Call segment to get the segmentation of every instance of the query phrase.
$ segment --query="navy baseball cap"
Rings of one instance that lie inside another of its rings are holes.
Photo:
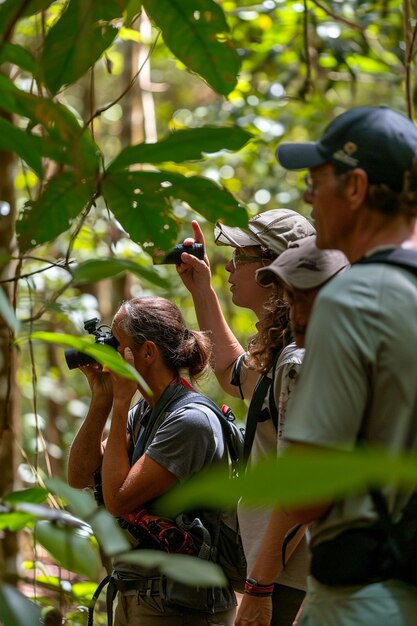
[[[417,153],[417,127],[408,117],[385,106],[365,106],[351,109],[335,118],[327,127],[321,139],[317,142],[303,143],[286,143],[279,146],[276,153],[279,163],[285,168],[291,170],[305,169],[327,164],[331,164],[346,170],[360,168],[367,172],[370,183],[384,183],[395,191],[407,190],[409,187],[403,175],[411,173]]]

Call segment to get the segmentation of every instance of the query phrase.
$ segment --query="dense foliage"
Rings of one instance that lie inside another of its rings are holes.
[[[353,105],[386,103],[412,116],[417,94],[414,81],[416,22],[411,0],[360,1],[266,0],[257,4],[244,0],[4,0],[0,5],[0,85],[2,93],[0,123],[0,254],[1,258],[0,321],[0,457],[6,470],[0,481],[0,528],[5,530],[1,562],[5,562],[16,531],[22,529],[19,550],[36,581],[50,593],[36,594],[39,604],[53,605],[73,624],[85,623],[85,613],[73,611],[74,601],[84,607],[92,585],[80,592],[78,577],[63,585],[60,577],[40,572],[36,553],[42,543],[60,564],[85,579],[96,579],[97,538],[107,557],[124,548],[100,541],[110,519],[94,520],[95,509],[59,484],[45,483],[51,476],[65,477],[65,454],[89,400],[83,377],[67,369],[62,355],[65,345],[82,349],[83,320],[97,316],[108,322],[121,299],[150,291],[176,299],[190,324],[196,324],[191,302],[172,266],[157,265],[161,254],[190,233],[190,219],[198,218],[206,234],[215,285],[227,316],[244,344],[252,331],[252,313],[231,308],[223,264],[228,251],[214,246],[211,233],[215,220],[244,226],[249,214],[285,205],[307,213],[302,201],[303,184],[300,174],[284,172],[275,162],[274,149],[280,140],[313,139],[335,114]],[[14,589],[5,586],[0,589],[0,619],[11,626],[38,622],[37,607],[25,603],[20,614]],[[58,549],[74,541],[90,546],[75,552],[92,557],[69,562]],[[224,401],[215,382],[208,378],[203,385],[213,398]],[[245,407],[236,401],[232,407],[243,416]],[[76,519],[61,509],[67,501]],[[13,571],[4,568],[8,582],[14,582]],[[103,363],[112,358],[103,353]]]

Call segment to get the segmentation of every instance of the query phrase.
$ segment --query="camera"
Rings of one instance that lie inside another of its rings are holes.
[[[112,335],[110,326],[106,325],[99,325],[99,318],[93,318],[84,322],[84,329],[90,334],[95,335],[95,343],[104,344],[117,349],[119,343],[117,339]],[[67,365],[69,369],[74,369],[81,366],[97,362],[94,358],[82,352],[73,349],[69,349],[64,352]]]
[[[194,243],[189,245],[177,244],[163,259],[158,262],[161,264],[175,264],[177,265],[181,263],[181,254],[185,252],[192,255],[201,260],[204,258],[204,248],[203,244],[198,243]]]

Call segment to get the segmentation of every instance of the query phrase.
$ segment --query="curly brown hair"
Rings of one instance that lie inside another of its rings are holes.
[[[272,367],[277,356],[282,350],[286,346],[291,342],[292,338],[290,326],[290,309],[288,303],[284,301],[283,297],[282,288],[276,283],[270,297],[264,305],[265,315],[257,324],[257,333],[250,341],[246,361],[246,365],[250,368],[262,373],[267,373]]]

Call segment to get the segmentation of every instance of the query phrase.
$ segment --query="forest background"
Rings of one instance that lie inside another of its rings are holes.
[[[415,71],[416,6],[411,0],[360,1],[268,0],[258,3],[226,0],[5,0],[0,3],[0,283],[0,498],[0,575],[0,619],[9,626],[39,622],[39,605],[50,620],[65,615],[69,624],[85,624],[85,603],[97,573],[97,549],[90,551],[92,540],[81,523],[63,513],[63,502],[71,502],[74,514],[87,520],[93,506],[53,479],[64,479],[68,448],[88,408],[89,393],[84,377],[76,370],[69,370],[64,359],[64,348],[89,349],[82,322],[95,316],[107,324],[123,299],[152,293],[175,300],[192,329],[197,327],[192,302],[172,266],[158,264],[161,254],[191,234],[190,220],[197,219],[205,232],[215,287],[227,319],[245,346],[256,322],[250,311],[233,308],[224,267],[231,251],[213,244],[213,225],[218,220],[243,227],[251,215],[273,208],[288,207],[310,215],[302,199],[304,185],[301,173],[287,172],[277,165],[274,154],[279,141],[314,140],[333,117],[352,106],[387,104],[413,118],[417,94]],[[226,400],[241,419],[245,414],[245,404],[224,396],[212,375],[201,383],[204,391],[221,405]],[[76,573],[79,577],[68,579],[43,567],[39,555],[46,546],[59,564]],[[24,581],[24,595],[36,597],[36,604],[29,603],[10,586]],[[397,473],[407,480],[415,473],[415,465],[402,464]],[[104,556],[115,554],[121,545],[106,545]],[[58,550],[64,543],[83,559]],[[50,520],[37,507],[47,502]],[[113,365],[112,357],[104,351],[98,356]],[[100,524],[93,526],[97,536],[104,532]],[[311,483],[319,483],[319,474],[311,474]]]

